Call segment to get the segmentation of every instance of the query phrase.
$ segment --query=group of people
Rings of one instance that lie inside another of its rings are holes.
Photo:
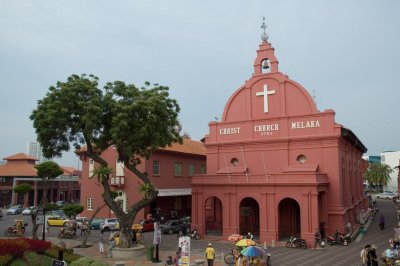
[[[376,251],[377,249],[376,245],[373,245],[367,244],[360,254],[363,266],[377,266],[378,264],[378,259]]]

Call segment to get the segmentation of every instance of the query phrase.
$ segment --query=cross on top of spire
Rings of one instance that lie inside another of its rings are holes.
[[[265,23],[265,17],[263,17],[263,22],[261,26],[261,29],[263,29],[263,32],[261,36],[261,40],[264,42],[267,42],[269,37],[267,33],[266,34],[266,29],[267,27]]]

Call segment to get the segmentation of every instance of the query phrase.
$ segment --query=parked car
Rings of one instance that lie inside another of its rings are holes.
[[[86,217],[77,217],[76,220],[78,230],[79,229],[79,227],[80,229],[83,224],[84,223],[88,223],[89,221],[90,220]]]
[[[150,219],[147,219],[140,221],[140,223],[142,226],[143,227],[142,232],[153,231],[154,231],[154,220]]]
[[[63,210],[59,209],[60,210],[52,210],[49,214],[49,215],[58,216],[66,218],[67,217]],[[47,212],[46,213],[47,215]]]
[[[37,209],[37,207],[35,206],[31,206],[27,208],[26,208],[22,211],[22,215],[31,215],[32,211],[36,211]]]
[[[94,218],[91,223],[90,225],[90,229],[93,230],[100,230],[100,227],[101,223],[102,223],[106,220],[102,218]]]
[[[164,233],[168,233],[170,234],[175,233],[180,231],[184,231],[186,227],[186,224],[181,220],[170,220],[161,225],[161,231]]]
[[[103,220],[105,221],[100,224],[100,229],[103,230],[107,231],[112,230],[117,230],[116,225],[120,223],[119,222],[117,218],[108,218]]]
[[[6,211],[7,215],[12,215],[21,214],[23,210],[23,206],[21,205],[15,205],[13,206],[12,206]]]
[[[65,227],[68,226],[69,220],[69,219],[62,217],[58,216],[54,216],[50,215],[51,216],[47,216],[47,224],[50,226],[61,226]]]
[[[58,201],[56,203],[54,203],[60,207],[63,207],[65,205],[65,201],[60,201],[62,200]]]
[[[379,199],[388,199],[392,200],[394,200],[392,199],[398,197],[395,194],[387,192],[382,192],[384,193],[380,193],[376,195],[376,198]]]
[[[398,193],[399,192],[389,191],[384,191],[384,193],[387,193],[392,194],[397,197],[399,196]]]

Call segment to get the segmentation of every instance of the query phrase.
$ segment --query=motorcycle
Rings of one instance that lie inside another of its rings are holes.
[[[5,231],[5,236],[16,236],[21,237],[25,232],[25,227],[29,226],[28,225],[28,223],[23,223],[22,219],[21,221],[16,221],[16,224],[12,226],[9,226]]]
[[[350,233],[346,234],[347,235],[341,234],[337,230],[333,236],[329,235],[327,235],[327,243],[330,245],[342,245],[347,246],[351,241],[351,237]]]
[[[287,240],[286,247],[289,248],[300,248],[307,249],[307,245],[306,240],[299,238],[297,238],[293,236],[292,235],[288,241]]]
[[[190,232],[190,236],[192,239],[199,240],[201,239],[200,235],[196,229]]]
[[[61,228],[58,234],[58,237],[61,238],[69,239],[75,237],[76,233],[72,228]]]

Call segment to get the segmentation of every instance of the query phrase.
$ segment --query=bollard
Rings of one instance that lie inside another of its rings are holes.
[[[275,240],[273,238],[272,243],[272,245],[270,246],[275,247]]]
[[[267,248],[267,245],[265,240],[264,245],[264,250],[268,249]]]
[[[221,256],[221,260],[224,261],[224,253],[222,251]]]

